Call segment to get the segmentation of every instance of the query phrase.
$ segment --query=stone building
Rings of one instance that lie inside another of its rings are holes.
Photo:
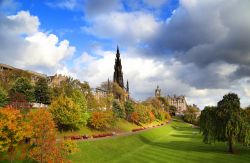
[[[67,80],[69,78],[67,76],[59,74],[54,74],[56,75],[47,77],[49,85],[49,86],[54,87],[61,86],[62,82]]]
[[[14,72],[20,74],[26,74],[26,77],[27,75],[30,79],[32,84],[35,84],[38,80],[40,78],[47,78],[47,75],[43,74],[28,70],[24,70],[13,67],[9,65],[3,64],[0,63],[0,73],[5,74],[3,73],[7,74],[12,72],[12,73]]]
[[[178,96],[174,95],[174,96],[167,95],[166,97],[163,97],[168,101],[169,105],[174,106],[177,108],[177,114],[182,115],[184,112],[185,111],[187,110],[187,103],[185,97],[186,96]],[[155,97],[161,97],[161,90],[158,85],[155,91]]]
[[[25,77],[30,78],[31,83],[34,84],[41,78],[44,78],[48,80],[49,87],[50,86],[54,87],[56,86],[60,86],[62,82],[67,80],[67,76],[61,75],[62,74],[58,74],[51,76],[47,76],[47,75],[32,71],[28,70],[19,69],[5,64],[0,64],[0,74],[5,74],[6,78],[12,73],[18,73],[19,75],[21,74],[25,74],[24,78]],[[3,77],[2,75],[1,77]]]
[[[177,109],[177,114],[183,114],[185,110],[186,111],[187,109],[187,103],[185,99],[185,96],[179,96],[173,95],[175,96],[168,96],[170,95],[166,96],[167,102],[168,100],[169,105],[175,106]]]

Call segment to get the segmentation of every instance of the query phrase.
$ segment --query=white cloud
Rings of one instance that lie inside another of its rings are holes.
[[[90,20],[92,25],[93,26],[87,27],[82,27],[83,30],[89,33],[99,37],[106,38],[112,38],[120,42],[122,42],[128,44],[141,43],[141,42],[151,38],[158,30],[159,26],[159,22],[156,21],[154,17],[150,14],[145,13],[141,12],[133,12],[129,13],[121,12],[113,12],[111,13],[97,16]]]
[[[79,0],[61,0],[57,1],[52,3],[53,2],[47,2],[46,4],[51,7],[54,7],[55,9],[55,7],[64,9],[73,10],[77,8],[78,8],[79,4],[80,4]]]
[[[37,16],[33,16],[27,11],[21,11],[17,13],[17,15],[6,16],[13,23],[11,31],[17,34],[32,34],[36,32],[38,32],[38,28],[40,24],[39,20]]]
[[[40,23],[38,17],[30,15],[30,13],[26,11],[20,11],[15,15],[5,16],[1,16],[0,19],[1,24],[0,27],[0,40],[3,40],[0,46],[1,49],[0,54],[0,61],[21,68],[36,70],[45,73],[55,73],[56,69],[62,67],[62,61],[69,57],[73,55],[75,51],[75,47],[69,46],[69,41],[65,40],[60,41],[56,35],[47,33],[41,32],[39,28]]]

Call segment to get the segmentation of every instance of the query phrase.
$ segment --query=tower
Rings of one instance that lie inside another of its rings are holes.
[[[128,94],[129,92],[129,83],[127,79],[126,91]]]
[[[155,91],[155,97],[160,97],[161,95],[161,90],[157,84],[157,87]]]
[[[114,71],[113,82],[116,82],[123,90],[124,88],[123,76],[122,67],[121,60],[120,56],[119,47],[117,46],[116,58],[115,60]]]
[[[129,95],[129,83],[127,79],[127,82],[126,89],[128,100],[130,98]]]

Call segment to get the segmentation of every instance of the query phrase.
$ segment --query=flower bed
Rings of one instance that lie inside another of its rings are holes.
[[[106,134],[102,134],[92,135],[93,138],[99,138],[104,137],[113,136],[115,134],[113,133],[104,133]]]

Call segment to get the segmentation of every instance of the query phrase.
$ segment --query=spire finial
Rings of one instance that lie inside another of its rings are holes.
[[[120,56],[119,47],[117,44],[117,51],[116,55],[119,59]]]

